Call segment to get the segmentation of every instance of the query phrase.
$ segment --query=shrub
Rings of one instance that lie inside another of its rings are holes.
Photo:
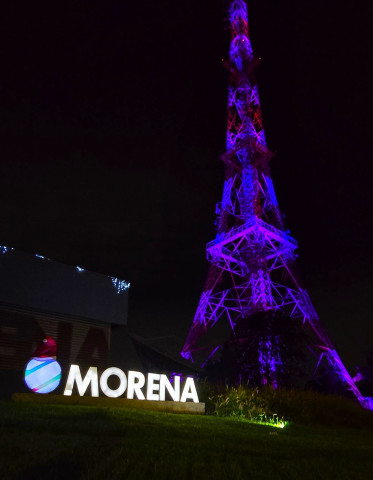
[[[301,424],[318,424],[328,426],[344,426],[360,428],[373,428],[373,413],[362,408],[356,401],[334,395],[325,395],[309,391],[274,389],[270,387],[252,388],[243,386],[225,387],[209,387],[205,386],[203,392],[207,413],[218,416],[246,419],[251,421],[275,424],[284,421],[289,421]]]

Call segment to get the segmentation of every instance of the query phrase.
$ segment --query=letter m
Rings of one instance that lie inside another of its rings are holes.
[[[98,382],[97,367],[89,367],[83,381],[81,374],[79,365],[71,365],[68,377],[63,395],[70,396],[71,397],[75,381],[80,396],[84,395],[90,383],[91,385],[91,393],[92,397],[99,397]]]

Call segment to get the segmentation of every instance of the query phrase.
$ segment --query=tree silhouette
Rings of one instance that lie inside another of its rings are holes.
[[[310,373],[309,362],[311,356],[307,348],[307,335],[302,326],[295,320],[285,316],[280,312],[267,311],[255,314],[238,322],[230,339],[224,343],[219,361],[207,365],[207,375],[210,380],[217,382],[222,382],[230,384],[244,383],[257,386],[265,384],[270,384],[274,386],[291,387],[302,387]]]

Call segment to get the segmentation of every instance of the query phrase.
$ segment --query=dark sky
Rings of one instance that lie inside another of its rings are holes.
[[[176,335],[176,344],[181,344],[191,323],[208,267],[205,257],[205,243],[213,238],[215,203],[221,199],[224,167],[218,156],[224,152],[227,75],[221,65],[229,40],[221,0],[169,0],[130,2],[126,0],[72,1],[56,2],[10,2],[2,7],[0,83],[1,130],[0,199],[0,243],[131,281],[130,323],[145,336]],[[373,345],[371,313],[373,309],[372,196],[372,79],[371,2],[250,0],[249,4],[251,40],[262,61],[257,74],[268,145],[276,154],[272,162],[273,178],[280,205],[293,236],[299,241],[300,268],[313,302],[334,343],[349,366],[358,364]]]

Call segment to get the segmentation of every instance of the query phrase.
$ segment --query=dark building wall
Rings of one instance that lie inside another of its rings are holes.
[[[124,371],[132,370],[139,371],[137,370],[144,371],[144,365],[139,356],[129,332],[129,330],[127,326],[112,325],[111,329],[109,358],[110,366],[114,366],[120,368]]]
[[[3,307],[0,310],[0,335],[1,339],[0,346],[0,394],[2,398],[9,396],[14,392],[28,391],[23,380],[25,367],[38,344],[48,335],[56,340],[58,349],[57,360],[62,368],[62,379],[56,393],[63,390],[69,365],[73,363],[78,364],[83,368],[96,365],[100,371],[105,369],[110,363],[110,325],[95,321],[88,321],[83,319],[36,312],[25,311]]]
[[[57,341],[57,360],[62,369],[62,378],[59,386],[53,393],[62,394],[64,389],[70,365],[77,364],[81,367],[82,375],[84,375],[89,366],[97,366],[99,374],[109,366],[120,367],[123,371],[134,370],[144,371],[144,363],[140,359],[129,334],[127,326],[111,325],[95,321],[73,317],[21,310],[14,307],[0,306],[0,398],[8,398],[15,392],[29,392],[24,382],[24,371],[27,364],[36,348],[48,334]]]
[[[81,366],[83,376],[88,366],[96,366],[100,372],[109,366],[117,366],[124,369],[136,369],[141,365],[127,333],[128,299],[128,284],[116,278],[94,273],[80,268],[59,263],[38,256],[16,251],[7,247],[0,247],[0,394],[3,399],[15,392],[27,391],[24,381],[24,370],[34,350],[48,334],[57,342],[57,360],[62,368],[62,378],[59,386],[55,393],[62,393],[70,365],[77,364]]]
[[[32,309],[87,318],[111,324],[126,325],[128,313],[128,290],[126,282],[117,278],[95,273],[76,267],[67,265],[37,256],[19,252],[7,247],[0,247],[0,302]]]
[[[36,348],[48,334],[57,342],[57,360],[62,369],[62,379],[54,393],[63,393],[70,365],[78,364],[84,377],[87,367],[96,366],[99,374],[109,366],[120,367],[123,371],[134,370],[170,374],[174,372],[188,374],[195,372],[173,359],[163,354],[130,335],[127,324],[128,290],[126,283],[114,278],[91,272],[0,246],[0,398],[9,398],[13,393],[29,391],[24,382],[24,372],[27,364]],[[115,388],[115,377],[112,382],[111,388]]]

